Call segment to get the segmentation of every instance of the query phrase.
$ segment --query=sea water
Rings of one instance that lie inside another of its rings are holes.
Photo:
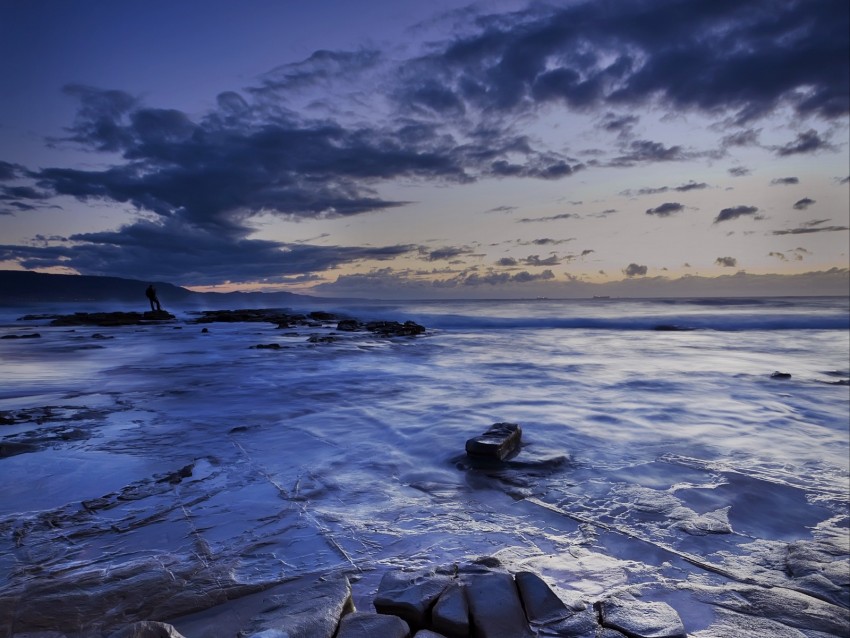
[[[269,582],[300,574],[339,570],[356,576],[355,602],[367,606],[381,573],[388,568],[429,568],[493,554],[512,570],[529,569],[543,574],[565,600],[591,602],[623,592],[673,604],[693,636],[731,635],[744,615],[769,635],[842,635],[850,600],[848,457],[850,450],[850,309],[847,298],[756,299],[467,301],[463,302],[317,302],[311,306],[364,319],[414,320],[428,328],[423,337],[390,339],[333,330],[335,324],[289,330],[262,323],[194,324],[192,311],[174,309],[177,323],[113,328],[51,328],[46,320],[16,321],[25,309],[3,309],[0,336],[39,332],[41,338],[0,340],[0,414],[5,414],[0,463],[0,601],[140,561],[222,564],[237,582]],[[523,429],[523,450],[505,466],[472,464],[464,453],[465,441],[498,422],[518,423]],[[765,591],[805,597],[798,610],[780,595],[764,602]],[[309,343],[312,333],[336,335],[332,343]],[[274,342],[280,350],[251,348]]]

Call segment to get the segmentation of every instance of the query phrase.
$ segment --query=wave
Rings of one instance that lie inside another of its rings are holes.
[[[795,314],[791,315],[737,314],[729,316],[717,315],[673,315],[651,316],[603,317],[576,316],[572,317],[478,317],[466,315],[438,314],[417,317],[423,324],[433,329],[458,330],[569,329],[625,331],[676,331],[699,330],[730,331],[799,330],[850,330],[850,315],[835,315]]]

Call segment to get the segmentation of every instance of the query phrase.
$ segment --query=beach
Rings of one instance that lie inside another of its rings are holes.
[[[589,605],[620,593],[672,606],[690,636],[846,636],[850,603],[850,431],[850,308],[847,297],[720,299],[613,299],[441,302],[321,302],[295,312],[322,309],[330,317],[287,327],[263,321],[198,323],[200,309],[166,307],[176,319],[125,326],[55,326],[47,314],[128,308],[66,304],[37,310],[43,317],[19,320],[34,308],[1,308],[0,338],[0,483],[0,625],[8,636],[40,631],[99,636],[130,620],[169,620],[195,611],[216,587],[237,596],[308,574],[347,574],[356,609],[369,609],[380,579],[388,570],[432,568],[491,555],[509,570],[539,573],[565,602]],[[465,454],[465,442],[500,421],[522,426],[522,449],[503,464],[476,464]],[[340,317],[417,323],[426,332],[412,336],[339,329]]]

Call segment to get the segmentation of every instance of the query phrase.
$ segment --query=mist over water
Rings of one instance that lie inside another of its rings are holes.
[[[16,310],[4,310],[0,334],[41,333],[38,339],[0,340],[0,413],[25,415],[0,427],[3,443],[30,443],[32,449],[0,458],[0,597],[19,594],[44,581],[62,582],[78,572],[163,557],[223,564],[243,583],[339,568],[360,574],[363,601],[386,567],[435,565],[495,553],[510,565],[533,569],[551,578],[565,598],[590,600],[624,589],[673,604],[690,631],[716,636],[730,606],[715,599],[715,589],[743,583],[787,587],[845,612],[848,607],[848,582],[787,568],[795,547],[831,555],[827,575],[848,570],[848,498],[850,310],[847,299],[648,300],[368,303],[332,308],[359,318],[412,319],[429,328],[422,338],[381,339],[357,333],[337,333],[335,343],[307,343],[310,333],[332,333],[335,323],[313,330],[282,330],[269,323],[191,324],[189,312],[177,312],[177,324],[112,328],[50,328],[45,321],[15,322]],[[471,466],[464,454],[464,441],[502,420],[522,425],[524,450],[505,468]],[[141,494],[137,499],[101,510],[83,523],[72,517],[82,504],[129,488]],[[157,478],[192,464],[192,475],[172,485]],[[37,524],[47,514],[64,523],[52,529]],[[251,349],[270,342],[282,345],[280,350]],[[792,374],[790,379],[770,378],[774,370]]]

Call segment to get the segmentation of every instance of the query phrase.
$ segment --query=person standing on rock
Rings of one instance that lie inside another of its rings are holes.
[[[146,295],[150,303],[151,307],[151,311],[161,311],[161,305],[158,299],[157,295],[156,290],[151,283],[146,290]]]

